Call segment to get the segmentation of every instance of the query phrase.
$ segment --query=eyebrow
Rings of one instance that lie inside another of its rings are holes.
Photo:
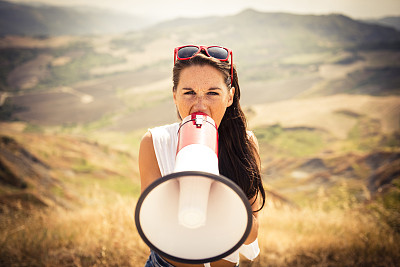
[[[217,87],[211,87],[207,90],[223,90],[221,88]],[[193,89],[189,87],[186,87],[182,88],[182,90],[193,90]]]

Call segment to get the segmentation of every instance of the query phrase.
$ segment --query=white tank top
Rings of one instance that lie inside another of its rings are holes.
[[[153,144],[159,168],[162,176],[168,175],[173,172],[175,164],[175,159],[177,147],[178,137],[179,123],[173,123],[173,124],[157,127],[148,130],[152,133]],[[253,260],[259,255],[260,251],[258,244],[258,238],[254,242],[248,245],[243,245],[235,252],[228,256],[222,259],[235,263],[239,263],[239,253],[246,257],[248,260]],[[210,266],[209,264],[205,264],[205,266]]]

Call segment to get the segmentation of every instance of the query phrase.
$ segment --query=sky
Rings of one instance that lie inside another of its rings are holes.
[[[340,13],[356,19],[379,18],[386,16],[400,16],[400,0],[224,0],[220,1],[216,0],[203,0],[199,1],[189,0],[67,0],[6,0],[12,2],[17,2],[30,3],[34,2],[62,6],[82,6],[97,7],[116,10],[143,16],[149,16],[153,18],[168,19],[179,17],[195,17],[232,15],[238,13],[243,9],[250,8],[265,12],[284,12],[300,14],[321,14]]]

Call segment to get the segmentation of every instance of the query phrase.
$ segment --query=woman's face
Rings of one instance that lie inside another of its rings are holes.
[[[184,118],[195,112],[201,112],[205,113],[213,119],[218,128],[226,110],[233,102],[234,88],[229,89],[225,83],[223,75],[220,71],[213,67],[208,65],[200,66],[195,65],[183,69],[180,74],[179,84],[173,94],[174,101],[181,117]]]

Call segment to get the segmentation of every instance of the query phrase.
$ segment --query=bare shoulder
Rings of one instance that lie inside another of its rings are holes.
[[[258,151],[259,147],[258,141],[254,133],[253,132],[248,130],[247,132],[247,136],[249,140],[251,140],[254,144],[256,147]]]
[[[140,145],[139,154],[139,168],[141,183],[141,190],[143,191],[147,186],[160,177],[161,177],[161,173],[158,164],[153,144],[152,134],[149,130],[142,138]]]
[[[141,140],[140,147],[141,148],[145,148],[150,149],[148,148],[153,148],[154,151],[152,136],[152,135],[150,131],[147,131],[144,135]]]
[[[151,132],[149,131],[145,133],[145,134],[142,138],[140,145],[139,152],[139,168],[142,175],[142,171],[144,171],[153,160],[154,159],[156,159]]]

